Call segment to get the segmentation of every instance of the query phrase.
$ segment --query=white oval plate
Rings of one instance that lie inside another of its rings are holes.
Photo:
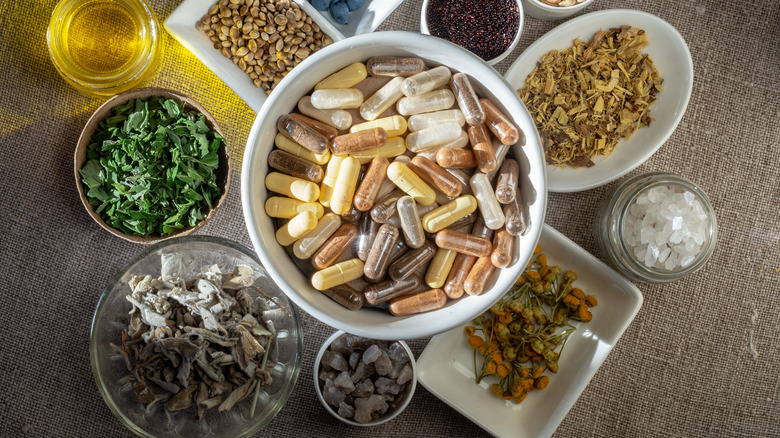
[[[588,42],[598,30],[629,25],[642,29],[648,33],[650,45],[644,51],[652,57],[663,79],[663,91],[657,95],[657,101],[650,106],[651,116],[655,119],[651,125],[638,129],[629,140],[622,139],[610,156],[594,158],[594,167],[577,169],[547,165],[548,190],[552,192],[573,192],[587,190],[610,182],[626,174],[647,160],[670,136],[683,116],[691,94],[693,81],[693,65],[688,47],[679,32],[667,22],[649,13],[633,10],[612,9],[590,13],[571,20],[553,29],[528,47],[511,65],[504,78],[517,90],[522,87],[526,78],[533,70],[544,54],[554,49],[561,50],[569,47],[575,38]]]

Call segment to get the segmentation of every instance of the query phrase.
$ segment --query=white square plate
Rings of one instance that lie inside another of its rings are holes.
[[[432,393],[491,434],[501,437],[548,437],[554,432],[635,316],[641,306],[643,298],[638,288],[583,249],[548,225],[545,225],[539,243],[550,265],[558,265],[564,270],[574,270],[578,275],[575,285],[598,299],[598,306],[592,309],[594,319],[589,323],[580,325],[567,341],[559,362],[559,372],[551,377],[546,390],[533,392],[519,405],[499,399],[489,390],[492,379],[484,379],[480,385],[475,384],[473,349],[467,344],[463,326],[433,337],[417,361],[418,382]]]
[[[315,9],[315,13],[319,14],[325,19],[329,21],[345,38],[361,34],[373,32],[404,0],[366,0],[365,4],[356,11],[351,12],[349,19],[348,24],[344,25],[335,22],[332,18],[329,11],[319,11]],[[309,0],[302,0],[308,2]]]

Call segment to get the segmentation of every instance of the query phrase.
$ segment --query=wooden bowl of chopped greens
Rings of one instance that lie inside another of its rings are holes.
[[[230,181],[230,161],[224,136],[214,117],[201,105],[183,94],[160,88],[144,88],[120,94],[110,99],[96,110],[82,131],[74,155],[74,174],[81,201],[90,216],[104,229],[119,237],[136,243],[149,244],[176,236],[188,235],[203,226],[215,213],[225,200]]]

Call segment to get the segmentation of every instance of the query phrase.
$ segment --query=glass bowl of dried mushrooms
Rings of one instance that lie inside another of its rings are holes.
[[[206,236],[185,236],[167,240],[146,248],[112,278],[99,300],[91,326],[90,355],[93,372],[100,393],[112,412],[133,432],[143,437],[220,436],[245,437],[256,433],[272,420],[290,396],[300,371],[302,352],[302,327],[298,311],[271,279],[253,252],[241,245],[225,239]]]

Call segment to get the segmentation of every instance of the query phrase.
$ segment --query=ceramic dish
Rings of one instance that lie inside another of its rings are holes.
[[[572,6],[553,6],[543,3],[538,0],[522,0],[523,6],[526,13],[528,15],[539,20],[547,21],[560,20],[571,16],[579,12],[590,5],[595,0],[585,0],[584,2],[576,4]]]
[[[437,38],[408,32],[378,32],[356,36],[325,48],[307,59],[287,76],[288,86],[277,89],[257,116],[247,141],[242,170],[242,205],[249,236],[265,267],[289,297],[307,312],[324,323],[352,334],[375,339],[411,339],[425,337],[448,330],[472,318],[492,305],[513,283],[529,259],[542,228],[547,196],[542,149],[530,115],[507,82],[478,57],[456,45]],[[529,230],[520,240],[516,263],[493,276],[482,295],[452,301],[440,309],[425,313],[397,317],[382,309],[365,308],[354,311],[346,309],[312,287],[311,279],[301,271],[286,250],[278,244],[275,237],[276,225],[263,208],[271,193],[265,188],[265,178],[269,172],[268,157],[273,147],[278,117],[294,110],[299,99],[310,93],[315,84],[330,74],[355,62],[382,55],[419,56],[431,67],[444,64],[473,78],[472,83],[477,93],[492,100],[525,134],[526,146],[513,145],[513,155],[520,162],[523,188],[523,197],[528,209]]]
[[[266,92],[254,85],[251,78],[217,50],[205,33],[196,29],[196,24],[212,5],[216,4],[217,0],[185,0],[173,11],[164,23],[166,30],[236,93],[253,111],[258,112],[267,99]],[[320,27],[323,32],[331,37],[334,42],[344,39],[344,35],[328,20],[315,10],[307,0],[294,0]]]
[[[377,29],[382,22],[403,3],[403,0],[366,0],[365,4],[360,8],[350,13],[348,24],[344,25],[337,23],[331,16],[329,11],[319,11],[315,9],[313,13],[319,14],[324,19],[330,22],[345,38],[361,34],[372,32]],[[308,4],[308,0],[301,0],[307,2]]]
[[[622,139],[610,156],[594,158],[594,167],[577,169],[547,166],[548,188],[551,192],[573,192],[591,189],[612,181],[624,175],[644,162],[669,138],[684,114],[690,97],[693,81],[693,67],[690,53],[684,40],[677,30],[665,21],[651,14],[633,10],[605,10],[584,15],[567,22],[550,31],[528,47],[509,68],[504,78],[518,90],[544,54],[555,49],[561,50],[569,47],[575,38],[587,41],[600,29],[630,25],[646,30],[650,44],[645,50],[653,59],[663,79],[663,91],[657,95],[657,101],[650,107],[653,123],[636,131],[630,140]]]
[[[559,372],[551,377],[549,386],[543,391],[533,392],[519,405],[499,399],[490,390],[487,378],[479,385],[475,384],[473,349],[467,345],[462,325],[455,329],[433,337],[417,361],[418,381],[428,390],[485,430],[499,437],[546,437],[552,435],[637,313],[643,301],[641,293],[634,285],[570,240],[546,224],[539,243],[548,258],[548,263],[576,271],[579,277],[575,284],[586,292],[592,292],[600,302],[593,310],[593,321],[582,325],[567,340],[565,351],[559,362]]]

